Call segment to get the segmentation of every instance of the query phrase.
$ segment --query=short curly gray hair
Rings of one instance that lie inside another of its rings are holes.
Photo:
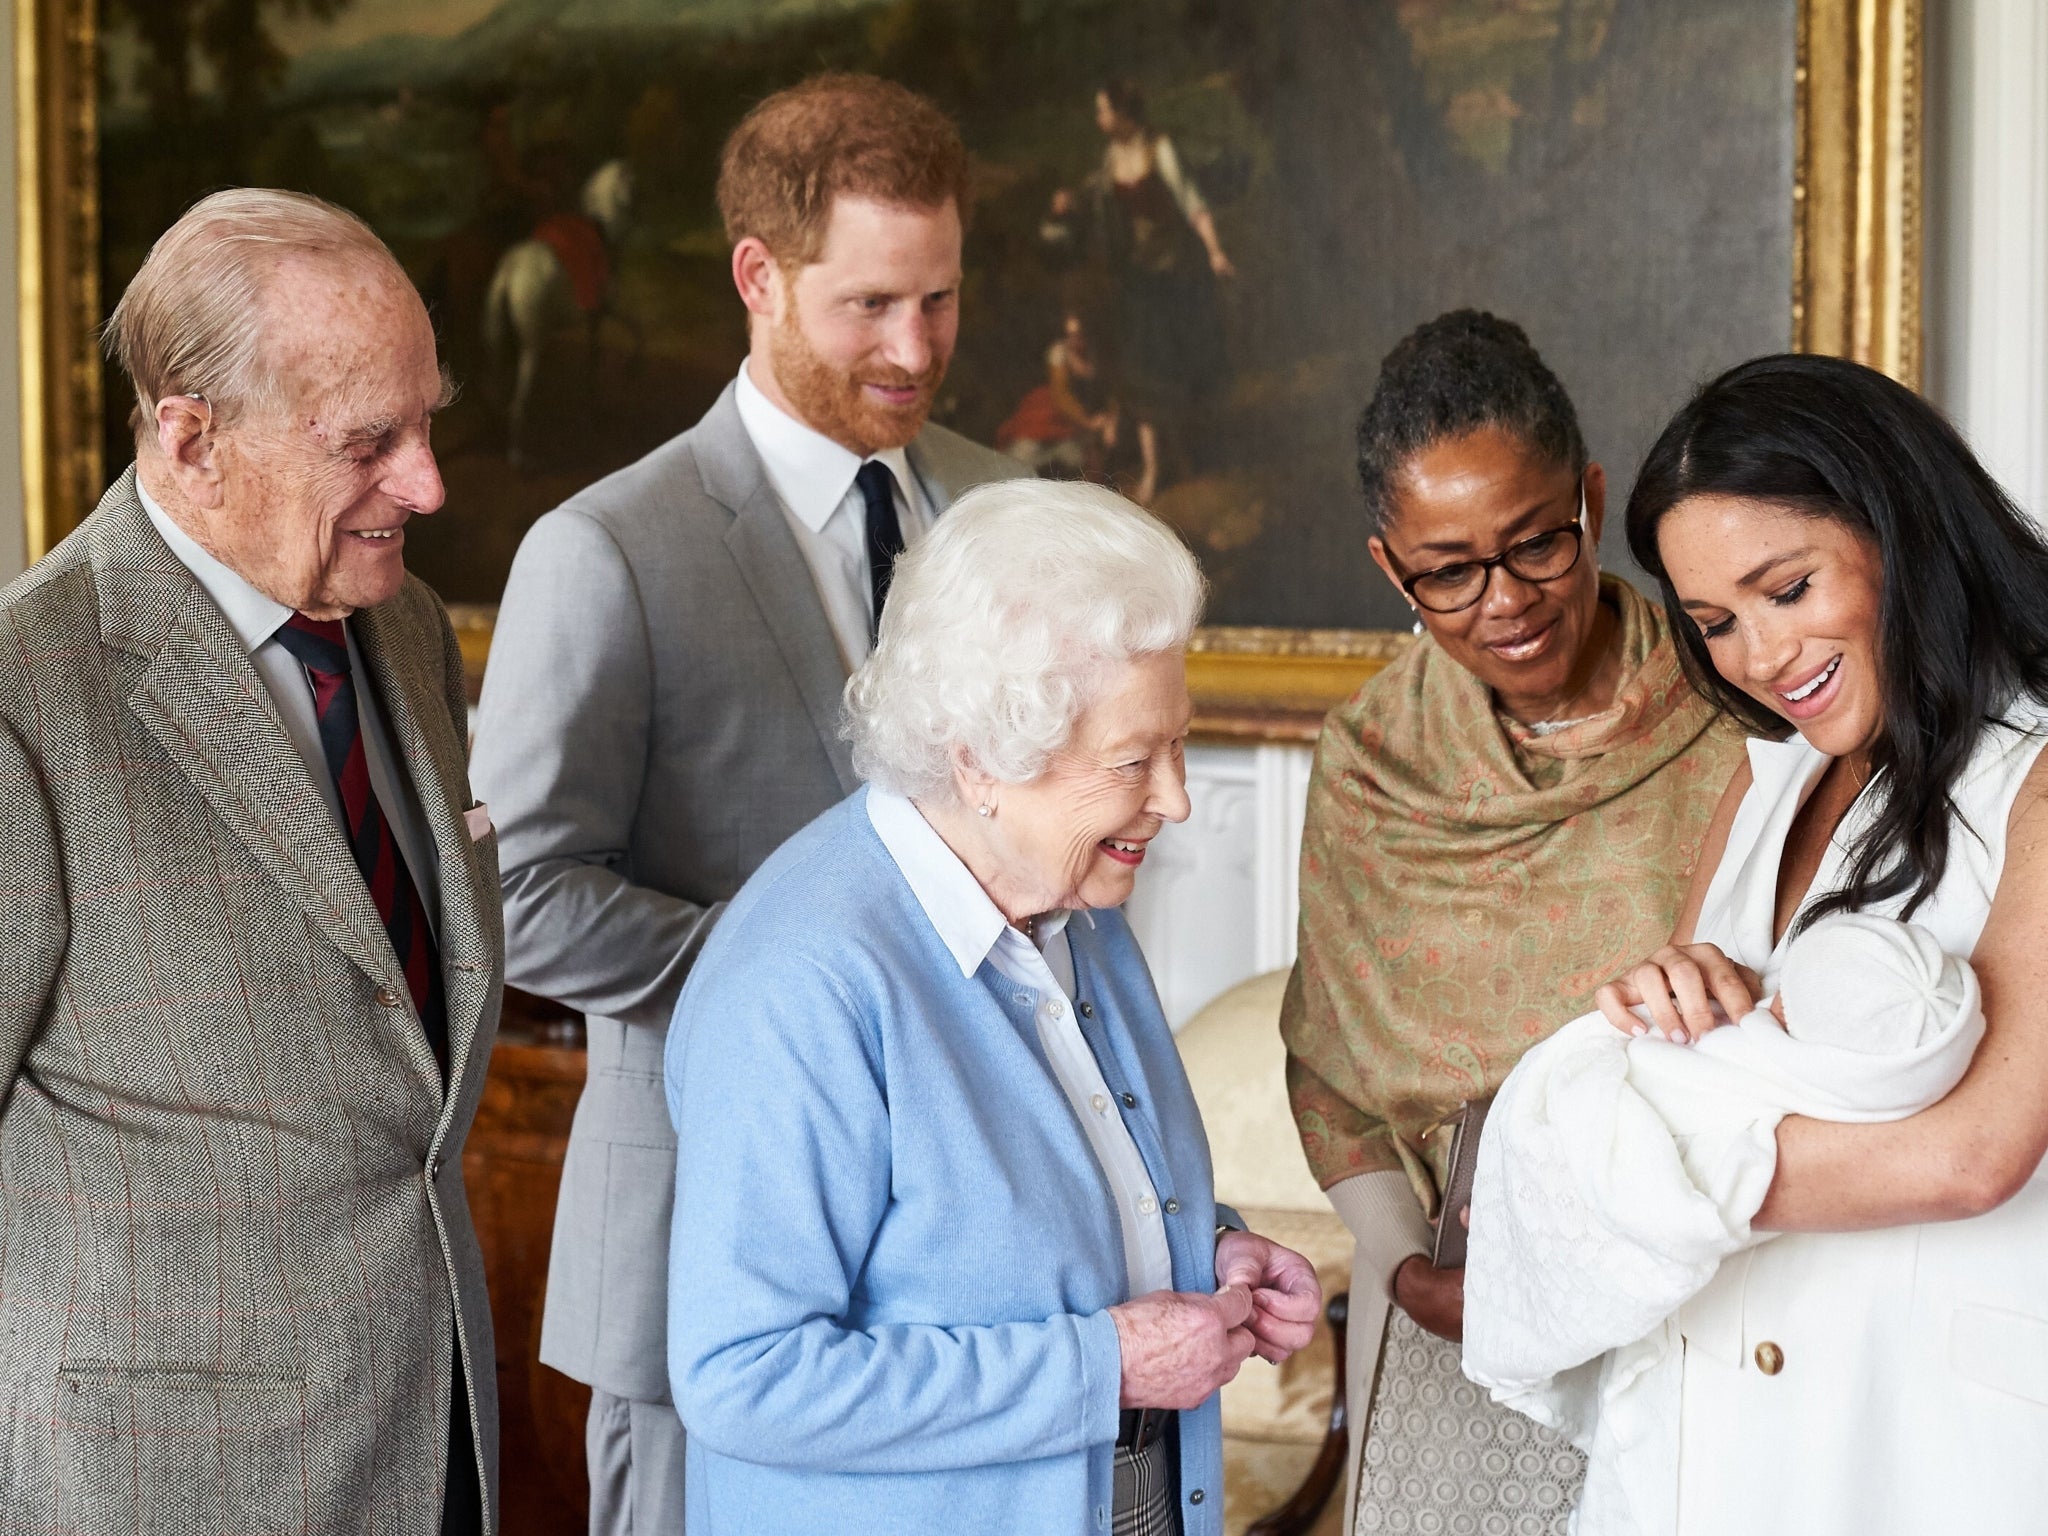
[[[1007,783],[1036,778],[1110,675],[1125,661],[1185,648],[1200,615],[1206,585],[1192,555],[1165,524],[1109,490],[1089,484],[1022,479],[984,486],[965,494],[897,565],[876,649],[846,686],[844,736],[851,742],[854,766],[864,779],[908,797],[953,802],[953,752],[963,747],[982,770]]]

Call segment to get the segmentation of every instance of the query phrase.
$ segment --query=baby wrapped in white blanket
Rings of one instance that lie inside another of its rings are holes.
[[[1967,962],[1946,955],[1924,928],[1848,913],[1818,922],[1787,946],[1775,1001],[1685,1048],[1654,1036],[1628,1038],[1597,1013],[1575,1020],[1525,1056],[1501,1088],[1483,1132],[1473,1192],[1465,1283],[1464,1372],[1499,1401],[1565,1433],[1589,1453],[1588,1477],[1572,1527],[1581,1536],[1675,1531],[1680,1367],[1675,1312],[1710,1281],[1723,1259],[1769,1236],[1749,1229],[1775,1172],[1775,1125],[1788,1113],[1841,1122],[1901,1119],[1938,1101],[1963,1077],[1984,1030],[1976,980]]]

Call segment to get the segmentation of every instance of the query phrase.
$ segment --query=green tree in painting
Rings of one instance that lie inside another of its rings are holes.
[[[166,128],[191,124],[202,80],[210,81],[231,131],[283,77],[288,60],[265,26],[267,16],[296,16],[328,21],[348,8],[353,0],[107,0],[108,25],[128,24],[143,47],[137,85],[148,101],[153,121]]]

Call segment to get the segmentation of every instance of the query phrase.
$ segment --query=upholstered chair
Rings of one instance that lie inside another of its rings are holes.
[[[1349,1285],[1353,1240],[1308,1171],[1289,1110],[1278,1018],[1286,971],[1247,980],[1206,1005],[1177,1037],[1211,1145],[1217,1202],[1235,1207],[1254,1230],[1305,1255],[1315,1264],[1327,1300],[1344,1297]],[[1346,1445],[1337,1375],[1344,1348],[1327,1315],[1311,1344],[1278,1369],[1254,1358],[1223,1393],[1226,1489],[1225,1536],[1342,1536],[1343,1512],[1334,1492],[1343,1479]],[[1334,1309],[1341,1324],[1343,1303],[1337,1299]]]

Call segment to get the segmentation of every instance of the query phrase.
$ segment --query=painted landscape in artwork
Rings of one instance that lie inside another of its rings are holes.
[[[257,182],[311,190],[358,211],[395,247],[430,302],[463,397],[436,427],[450,501],[412,540],[412,564],[452,601],[494,601],[521,534],[548,507],[692,423],[736,372],[745,344],[711,192],[722,137],[754,100],[819,68],[870,69],[927,91],[957,116],[974,156],[980,198],[968,242],[962,340],[939,416],[1050,474],[1096,476],[1142,497],[1189,539],[1215,583],[1212,622],[1293,626],[1387,626],[1403,612],[1367,560],[1353,477],[1352,428],[1386,349],[1417,322],[1456,304],[1487,306],[1522,321],[1576,396],[1592,446],[1622,490],[1661,419],[1705,373],[1787,340],[1794,0],[310,0],[105,0],[101,106],[104,286],[110,304],[160,229],[210,187]],[[1110,148],[1136,113],[1175,171],[1130,180]],[[110,463],[128,456],[118,408],[109,425]]]

